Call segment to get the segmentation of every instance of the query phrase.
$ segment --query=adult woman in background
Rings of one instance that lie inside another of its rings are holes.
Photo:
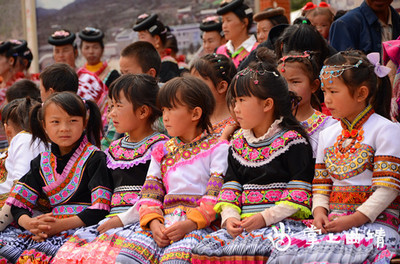
[[[253,22],[253,11],[249,6],[243,3],[243,0],[235,0],[229,3],[222,3],[220,7],[217,11],[217,14],[222,16],[222,28],[228,42],[218,48],[216,53],[223,54],[232,59],[232,60],[237,68],[241,61],[245,59],[253,49],[254,50],[258,44],[256,38],[252,35],[248,35]]]

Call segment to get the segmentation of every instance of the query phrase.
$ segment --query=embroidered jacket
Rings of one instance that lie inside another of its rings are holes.
[[[313,195],[321,195],[330,201],[328,210],[347,213],[353,213],[379,188],[383,187],[398,191],[400,190],[400,143],[396,140],[400,132],[399,125],[390,121],[375,113],[370,105],[357,116],[352,124],[344,119],[321,133],[315,169],[315,177],[313,181]],[[384,218],[393,222],[397,231],[399,210],[399,200],[395,199],[384,212],[389,214],[378,216],[378,218]]]
[[[122,138],[111,143],[110,147],[105,151],[107,160],[107,166],[111,171],[115,188],[111,200],[111,210],[110,215],[121,213],[126,211],[138,201],[141,189],[145,181],[151,158],[151,152],[158,144],[162,144],[169,139],[167,136],[157,133],[155,133],[136,143],[128,142],[128,137]]]
[[[89,143],[84,135],[76,148],[64,156],[60,156],[58,146],[52,143],[51,152],[45,151],[32,161],[30,171],[18,181],[6,202],[12,206],[11,211],[16,222],[23,213],[30,215],[40,196],[44,196],[48,198],[53,215],[58,218],[63,218],[77,215],[87,226],[95,224],[104,217],[110,210],[111,191],[113,186],[111,177],[105,163],[105,154]]]
[[[288,205],[299,210],[292,217],[302,218],[307,217],[311,214],[311,183],[313,175],[313,166],[311,149],[305,138],[295,131],[278,129],[274,131],[268,131],[266,135],[256,141],[250,130],[240,130],[234,135],[231,146],[229,150],[227,174],[225,178],[225,182],[218,198],[218,202],[214,209],[218,212],[221,212],[225,206],[232,208],[241,214],[241,218],[245,218],[265,210],[281,203]]]
[[[328,116],[318,111],[314,111],[314,113],[306,120],[301,122],[301,124],[305,129],[308,134],[310,143],[312,147],[313,151],[313,158],[317,157],[316,156],[318,145],[318,141],[320,132],[326,128],[338,122],[330,116]]]
[[[158,219],[164,223],[164,216],[172,215],[177,209],[181,209],[181,215],[186,215],[188,219],[194,221],[199,229],[207,227],[215,218],[215,213],[212,209],[216,202],[218,194],[222,185],[227,166],[227,162],[226,158],[228,147],[228,141],[219,142],[215,135],[210,134],[201,136],[190,143],[185,144],[177,138],[173,138],[166,142],[164,146],[160,145],[153,150],[151,162],[146,181],[142,190],[142,196],[139,202],[140,210],[140,223],[143,229],[148,229],[148,223],[154,219]]]

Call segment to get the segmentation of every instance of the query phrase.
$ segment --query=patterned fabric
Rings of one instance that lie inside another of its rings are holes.
[[[314,111],[314,113],[306,120],[302,122],[301,123],[301,124],[305,129],[309,137],[309,140],[311,145],[313,149],[313,156],[315,159],[317,151],[318,147],[318,141],[320,132],[324,130],[326,128],[338,122],[331,117],[326,115],[325,114],[318,111]]]
[[[385,263],[389,264],[391,259],[396,255],[388,248],[393,248],[397,247],[398,239],[398,232],[379,223],[369,223],[357,228],[352,228],[346,231],[340,233],[320,234],[315,232],[311,236],[310,225],[313,221],[308,221],[307,226],[305,224],[297,230],[291,232],[287,232],[290,236],[290,246],[286,244],[285,250],[281,251],[274,248],[269,258],[267,263],[308,263],[323,264],[346,263]]]
[[[145,138],[139,142],[132,144],[133,143],[127,144],[127,137],[115,141],[111,143],[107,151],[105,152],[107,156],[107,166],[111,169],[121,168],[122,169],[127,169],[135,166],[142,163],[145,163],[151,159],[151,151],[155,144],[161,141],[165,141],[169,139],[168,137],[162,134],[155,133],[150,136]]]
[[[105,264],[115,263],[117,256],[122,248],[130,248],[130,245],[125,238],[133,236],[135,232],[139,229],[139,224],[137,223],[123,227],[111,229],[102,234],[97,231],[97,227],[109,219],[103,219],[99,224],[78,229],[62,246],[57,253],[53,260],[53,263],[61,264],[78,263]]]
[[[111,210],[108,217],[112,216],[119,217],[123,224],[124,222],[121,215],[132,209],[140,198],[140,191],[145,179],[150,162],[151,156],[151,151],[158,145],[163,145],[168,138],[164,135],[155,133],[138,142],[129,142],[127,137],[114,141],[106,152],[107,160],[107,167],[111,170],[114,181],[115,188],[111,201]],[[128,244],[124,243],[125,239],[130,236],[139,228],[138,217],[134,220],[132,215],[126,215],[133,224],[126,225],[123,227],[111,229],[102,234],[97,231],[99,225],[106,222],[109,218],[103,220],[98,224],[92,226],[81,228],[61,247],[54,259],[54,263],[69,263],[73,262],[90,263],[114,263],[116,257],[121,249],[128,247]]]
[[[274,243],[280,239],[280,231],[285,232],[294,232],[302,230],[303,226],[302,222],[291,220],[282,220],[284,230],[278,230],[275,226],[258,229],[249,233],[245,231],[234,239],[231,236],[224,228],[208,235],[192,250],[192,263],[196,264],[205,263],[221,263],[225,264],[232,263],[255,263],[259,264],[266,263],[271,252],[276,245]]]
[[[241,130],[233,136],[233,140],[229,151],[228,162],[229,166],[223,187],[218,198],[218,202],[214,208],[215,212],[222,212],[228,207],[236,209],[242,219],[279,205],[280,203],[298,209],[290,217],[303,219],[311,214],[311,184],[313,173],[312,150],[303,137],[294,131],[283,130],[278,127],[269,131],[263,136],[254,140],[245,130]],[[224,228],[207,236],[193,249],[192,263],[265,263],[272,249],[275,231],[273,225],[255,230],[250,233],[244,231],[233,239]],[[294,230],[299,225],[293,220],[282,220]]]
[[[315,178],[313,182],[313,194],[319,194],[319,201],[325,197],[329,203],[329,220],[333,221],[339,217],[351,215],[361,207],[374,193],[375,189],[383,187],[398,190],[399,174],[398,168],[400,144],[393,140],[400,132],[398,125],[374,113],[372,107],[368,106],[351,122],[345,119],[321,133],[316,164]],[[269,260],[270,263],[387,263],[398,253],[400,237],[398,233],[399,219],[399,196],[384,210],[377,208],[376,214],[380,213],[375,221],[339,233],[323,234],[315,233],[313,246],[310,242],[311,237],[303,231],[290,235],[291,245],[285,252],[273,251]],[[374,212],[374,207],[370,206],[369,210]],[[325,205],[321,204],[315,204],[316,207]]]
[[[144,263],[191,263],[191,249],[206,235],[213,231],[209,226],[215,218],[215,214],[213,210],[219,190],[222,185],[227,166],[226,156],[228,148],[228,142],[219,142],[214,135],[202,134],[191,142],[186,144],[175,138],[168,141],[162,146],[156,147],[152,153],[152,159],[147,178],[142,190],[142,197],[139,202],[140,225],[142,229],[126,239],[127,247],[122,248],[116,260],[117,262],[126,263],[133,261]],[[188,234],[179,241],[175,241],[170,245],[164,248],[158,247],[149,230],[148,223],[156,218],[167,227],[188,219],[196,223],[198,229]]]
[[[108,211],[105,207],[109,207],[111,195],[112,180],[107,170],[104,153],[96,150],[89,142],[83,134],[76,147],[70,153],[60,156],[58,145],[52,144],[52,153],[43,153],[32,161],[30,171],[18,182],[7,202],[11,204],[11,213],[16,221],[23,215],[32,215],[31,210],[44,203],[39,201],[42,196],[48,201],[51,211],[55,218],[65,218],[74,215],[79,217],[85,225],[90,225],[105,217]],[[35,261],[39,263],[46,263],[52,258],[59,248],[76,230],[68,230],[47,239],[42,242],[37,242],[32,239],[32,234],[28,231],[24,231],[18,227],[10,226],[0,233],[0,255],[14,263],[20,258],[20,263],[31,263]],[[65,190],[66,185],[70,188],[75,188],[72,194]],[[77,189],[71,182],[79,182]],[[60,193],[53,193],[56,189]],[[53,155],[57,158],[52,160]]]
[[[191,249],[196,245],[208,234],[216,230],[209,227],[207,228],[193,231],[185,236],[184,238],[179,241],[174,242],[170,245],[163,248],[158,247],[154,240],[151,232],[140,229],[135,233],[127,238],[124,242],[127,246],[122,249],[116,259],[117,263],[129,263],[133,262],[144,263],[165,264],[169,263],[173,264],[186,263],[191,263],[192,258]]]
[[[194,162],[200,158],[207,156],[217,147],[224,143],[220,143],[216,137],[212,135],[208,135],[206,136],[187,144],[183,144],[179,139],[175,138],[169,140],[164,144],[165,154],[161,153],[162,159],[160,165],[161,173],[160,178],[149,174],[142,190],[142,199],[140,204],[156,205],[164,208],[166,214],[172,213],[178,204],[184,211],[196,208],[200,199],[205,199],[207,198],[216,201],[217,192],[222,184],[222,174],[217,172],[212,172],[210,173],[206,183],[207,185],[205,193],[197,195],[181,195],[169,194],[164,197],[164,196],[169,190],[169,177],[178,168]],[[157,153],[164,150],[155,149],[152,155],[159,155]]]
[[[106,112],[107,104],[107,99],[108,89],[106,85],[93,73],[89,71],[84,68],[80,68],[77,73],[79,80],[79,85],[77,94],[83,99],[87,100],[91,100],[95,102],[99,106],[100,112],[102,115],[103,126],[107,124]]]
[[[232,117],[229,117],[229,118],[222,120],[213,124],[212,127],[212,132],[218,136],[216,137],[220,137],[222,135],[223,131],[227,125],[236,123]]]

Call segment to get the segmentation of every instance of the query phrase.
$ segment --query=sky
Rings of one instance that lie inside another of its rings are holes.
[[[47,9],[60,9],[69,4],[75,1],[73,0],[36,0],[36,6],[39,7]]]

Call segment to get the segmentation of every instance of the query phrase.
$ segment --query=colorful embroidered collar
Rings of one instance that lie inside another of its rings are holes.
[[[369,118],[374,112],[371,105],[368,105],[362,112],[358,114],[354,121],[351,123],[346,119],[341,119],[341,124],[343,128],[344,129],[349,131],[350,132],[355,129],[357,130],[362,127],[362,126]]]

